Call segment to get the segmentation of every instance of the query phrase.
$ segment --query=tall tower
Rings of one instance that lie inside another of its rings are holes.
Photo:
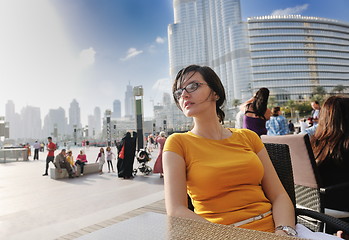
[[[77,99],[72,99],[74,100],[70,103],[69,114],[69,122],[70,132],[72,132],[72,130],[74,127],[74,125],[76,125],[78,129],[82,127],[81,123],[81,119],[79,103],[75,100]]]
[[[41,119],[40,108],[38,107],[26,106],[21,110],[21,114],[23,131],[23,137],[28,138],[35,138],[37,139],[42,137],[41,130],[42,132],[42,123]]]
[[[117,99],[115,100],[114,100],[113,104],[113,108],[112,117],[115,118],[121,118],[121,101]]]
[[[168,26],[170,69],[171,79],[174,79],[178,71],[182,68],[191,64],[206,65],[214,69],[221,79],[226,90],[228,105],[231,100],[235,98],[241,98],[241,91],[249,88],[249,81],[248,72],[243,72],[245,78],[241,79],[242,76],[233,75],[234,69],[240,67],[240,59],[244,59],[248,65],[249,55],[246,33],[245,28],[241,17],[240,0],[173,0],[174,16],[174,23]],[[240,89],[234,90],[237,86]]]
[[[21,133],[22,129],[21,119],[19,114],[15,112],[15,105],[13,101],[12,100],[8,100],[5,107],[5,121],[9,122],[9,137],[12,139],[19,138],[17,137],[22,137]]]
[[[130,118],[135,118],[135,109],[134,102],[133,91],[133,87],[129,84],[126,89],[125,96],[125,117]]]
[[[94,111],[95,127],[95,134],[98,135],[101,133],[101,111],[99,107],[95,107]]]

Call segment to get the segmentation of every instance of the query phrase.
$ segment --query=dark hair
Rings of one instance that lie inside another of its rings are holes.
[[[342,161],[344,158],[344,152],[349,150],[349,128],[348,124],[349,120],[349,97],[334,96],[330,96],[324,103],[321,109],[318,126],[314,135],[311,140],[313,148],[313,150],[318,162],[321,162],[327,159],[332,159],[338,162]]]
[[[278,112],[280,111],[280,107],[273,107],[272,110],[272,116],[276,117],[279,116]]]
[[[52,140],[52,137],[48,137],[48,139]]]
[[[317,101],[314,101],[312,102],[316,104],[319,105],[319,102]]]
[[[265,115],[267,108],[268,101],[269,95],[269,89],[265,88],[260,88],[256,93],[254,97],[254,101],[251,104],[251,106],[255,115],[264,119],[265,119]]]
[[[182,69],[178,72],[173,84],[172,89],[173,94],[179,87],[189,73],[195,74],[196,72],[200,73],[205,81],[212,91],[216,93],[219,98],[216,102],[216,112],[220,122],[224,123],[225,114],[223,110],[222,109],[224,105],[226,98],[225,91],[221,81],[217,74],[209,67],[207,66],[191,65]],[[174,100],[177,106],[180,110],[182,110],[180,106],[179,107],[178,99],[174,96]]]

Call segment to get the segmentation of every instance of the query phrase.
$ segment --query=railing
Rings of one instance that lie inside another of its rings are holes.
[[[5,163],[9,161],[20,161],[18,160],[24,161],[28,161],[28,153],[26,148],[13,148],[11,149],[0,149],[0,163]]]

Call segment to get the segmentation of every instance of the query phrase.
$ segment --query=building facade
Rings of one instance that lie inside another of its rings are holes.
[[[244,66],[249,66],[249,55],[246,32],[246,24],[242,23],[240,4],[240,0],[173,0],[174,16],[174,23],[168,26],[169,55],[170,61],[170,71],[171,79],[174,79],[178,71],[182,68],[191,64],[206,65],[214,69],[221,79],[226,90],[227,98],[227,106],[230,107],[233,99],[241,99],[244,93],[249,90],[250,75],[249,68]],[[243,67],[243,71],[237,71]]]
[[[135,118],[135,106],[133,92],[133,88],[131,84],[127,85],[125,95],[125,118],[131,118],[131,119]]]
[[[82,129],[81,118],[80,109],[79,104],[76,99],[73,99],[71,103],[70,102],[69,115],[69,132],[73,133],[73,130],[75,127],[80,129],[81,127]]]
[[[253,79],[251,85],[253,93],[262,87],[266,87],[270,89],[271,95],[275,97],[276,102],[281,103],[287,102],[288,100],[301,101],[310,99],[316,87],[322,86],[327,93],[335,93],[337,86],[341,85],[348,88],[342,92],[348,94],[349,86],[349,24],[330,19],[314,17],[308,17],[296,15],[289,16],[274,16],[254,17],[248,19],[248,28]]]
[[[113,106],[112,117],[115,118],[121,118],[121,101],[117,99],[113,101]]]

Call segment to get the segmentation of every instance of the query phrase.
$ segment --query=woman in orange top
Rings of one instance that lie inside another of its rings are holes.
[[[177,133],[170,136],[165,143],[163,158],[165,181],[165,194],[166,208],[169,215],[189,218],[245,228],[277,233],[283,235],[295,235],[295,220],[294,209],[291,201],[279,180],[263,144],[256,133],[246,129],[229,129],[222,126],[225,114],[221,109],[225,101],[225,91],[219,78],[211,68],[192,65],[183,69],[178,73],[173,86],[173,96],[177,105],[187,117],[193,117],[194,127],[189,132],[181,134]],[[190,211],[187,206],[187,193],[191,196],[195,212]],[[260,220],[253,220],[257,216],[261,216]]]

